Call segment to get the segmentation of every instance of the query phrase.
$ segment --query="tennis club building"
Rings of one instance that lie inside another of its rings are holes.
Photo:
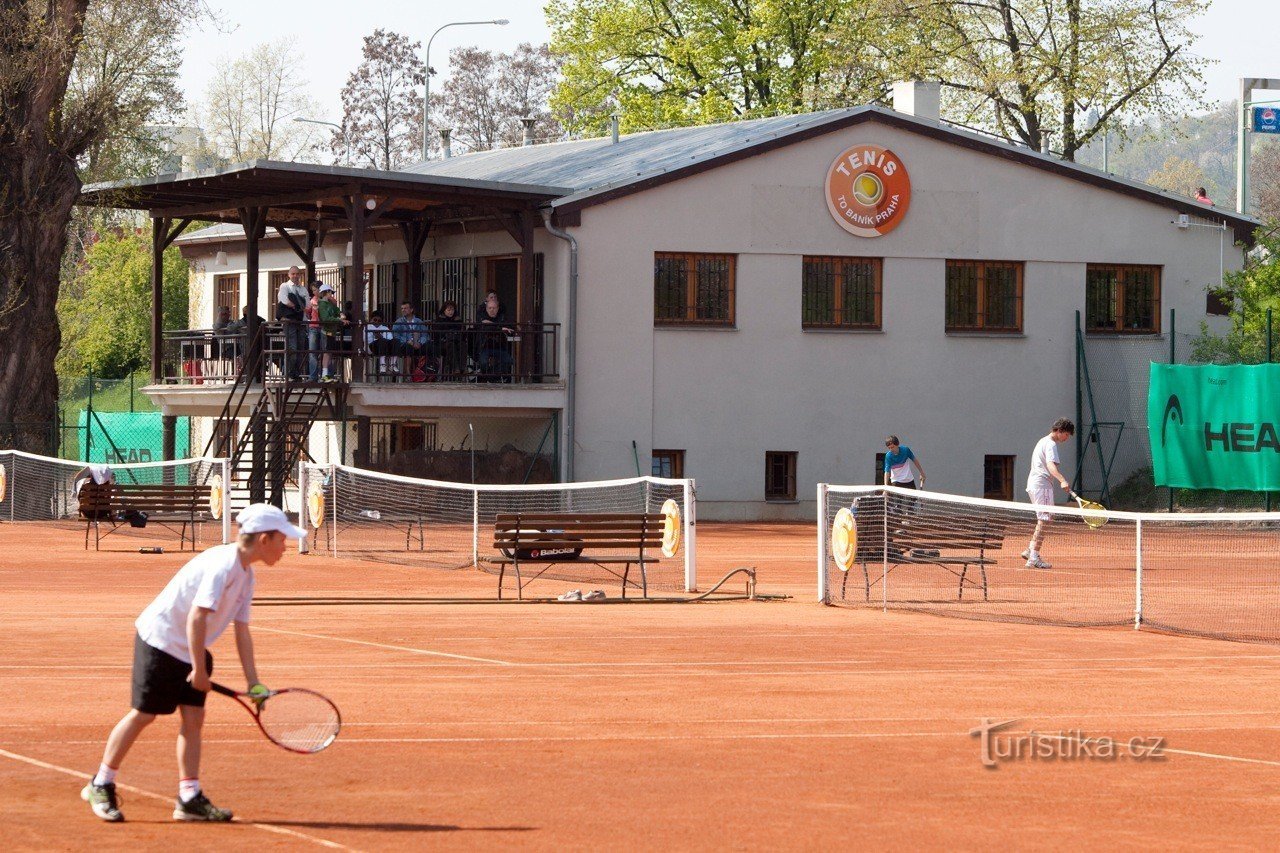
[[[449,156],[393,173],[257,162],[197,175],[162,176],[146,187],[223,186],[236,176],[264,207],[288,213],[255,241],[256,269],[250,273],[243,204],[228,201],[223,223],[175,239],[194,267],[189,332],[166,331],[166,348],[149,392],[168,415],[194,417],[193,447],[244,422],[206,362],[220,351],[180,343],[256,295],[257,313],[272,321],[278,284],[301,256],[338,291],[356,324],[377,309],[388,325],[407,300],[430,325],[446,301],[455,301],[467,336],[488,290],[497,291],[508,326],[506,355],[496,361],[475,340],[421,362],[362,356],[365,334],[357,330],[345,371],[343,416],[310,425],[305,449],[317,462],[342,461],[408,474],[466,480],[459,454],[474,448],[489,456],[488,480],[609,479],[650,472],[695,478],[702,519],[812,519],[816,483],[875,483],[886,434],[898,434],[923,463],[931,490],[1023,500],[1031,449],[1057,416],[1077,416],[1076,315],[1099,369],[1132,386],[1139,406],[1147,365],[1120,357],[1136,341],[1163,346],[1172,309],[1182,330],[1224,326],[1223,306],[1207,290],[1241,265],[1255,220],[940,122],[936,87],[903,83],[893,109],[873,106]],[[310,211],[358,210],[360,200],[381,219],[309,228]],[[1147,462],[1136,445],[1116,459],[1116,472]],[[180,202],[157,192],[149,206],[154,217]],[[1062,461],[1074,471],[1077,447],[1068,443]],[[438,346],[455,332],[429,326]]]

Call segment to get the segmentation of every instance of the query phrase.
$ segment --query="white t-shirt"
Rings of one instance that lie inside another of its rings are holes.
[[[1037,442],[1032,455],[1031,466],[1026,489],[1030,491],[1046,488],[1053,489],[1057,482],[1048,471],[1048,462],[1053,462],[1056,466],[1061,464],[1058,452],[1057,444],[1051,435],[1046,435]]]
[[[388,340],[392,339],[392,332],[387,326],[380,324],[370,324],[366,326],[366,339],[367,344],[371,345],[377,340],[381,339]]]
[[[310,295],[306,288],[301,285],[296,285],[287,279],[278,288],[277,302],[282,304],[292,309],[304,311],[310,300]],[[295,305],[289,298],[291,293],[300,299],[299,305]]]
[[[192,607],[197,606],[212,610],[207,619],[206,648],[218,638],[232,621],[248,623],[254,588],[254,572],[241,564],[236,542],[212,547],[195,557],[179,570],[157,597],[146,607],[135,623],[139,635],[143,641],[187,663],[192,662],[186,634],[187,620]]]

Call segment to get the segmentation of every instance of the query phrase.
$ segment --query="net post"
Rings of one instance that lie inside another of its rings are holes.
[[[1143,567],[1142,520],[1138,519],[1135,523],[1136,535],[1135,560],[1135,601],[1134,630],[1140,630],[1142,621],[1142,585]]]
[[[685,592],[697,592],[696,541],[696,488],[694,479],[686,479],[683,486],[684,518],[684,548]]]
[[[231,542],[231,530],[230,517],[231,513],[230,502],[231,477],[230,458],[223,457],[220,462],[222,484],[222,543],[227,544]]]
[[[338,528],[337,524],[338,510],[338,498],[339,494],[338,481],[339,467],[332,464],[329,467],[329,480],[332,486],[331,515],[330,522],[331,526],[332,556],[336,559],[338,555]]]
[[[479,542],[479,489],[473,485],[473,518],[472,543],[473,569],[478,570],[479,566],[478,562]]]
[[[828,484],[819,482],[817,486],[816,494],[817,516],[817,589],[819,602],[824,604],[828,603],[827,561],[827,510]]]
[[[307,482],[307,472],[305,459],[299,459],[297,480],[299,497],[298,504],[298,526],[306,530],[308,521]],[[310,550],[307,541],[309,537],[303,537],[298,540],[298,553],[305,554]]]
[[[888,566],[887,562],[888,540],[888,519],[890,504],[889,487],[885,487],[880,490],[883,496],[882,515],[882,539],[880,543],[880,549],[882,553],[882,612],[887,613],[887,574]]]

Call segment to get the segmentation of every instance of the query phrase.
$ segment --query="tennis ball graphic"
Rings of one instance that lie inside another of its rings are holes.
[[[852,193],[855,199],[861,204],[870,206],[877,204],[883,194],[883,186],[876,176],[868,172],[864,172],[856,177],[853,183]]]

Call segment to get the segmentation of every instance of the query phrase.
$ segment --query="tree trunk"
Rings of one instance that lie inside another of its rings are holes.
[[[58,383],[54,366],[61,339],[55,307],[59,288],[60,262],[64,251],[71,211],[81,187],[73,163],[39,136],[0,147],[0,385],[0,424],[14,424],[14,449],[49,454],[48,439],[57,417]]]

